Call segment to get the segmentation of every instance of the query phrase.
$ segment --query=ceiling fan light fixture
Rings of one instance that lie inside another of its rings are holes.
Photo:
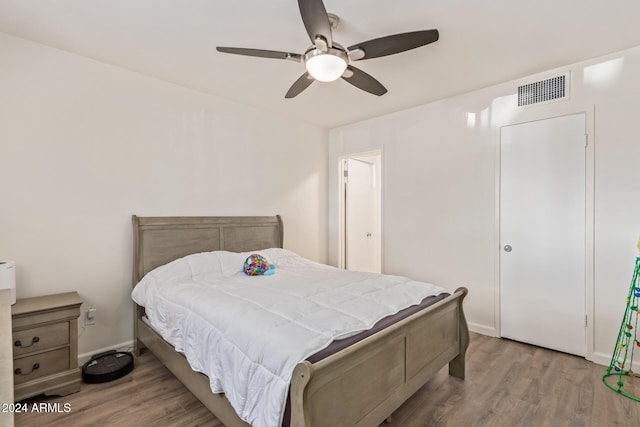
[[[345,52],[331,47],[327,52],[323,52],[316,49],[313,49],[306,53],[305,58],[305,65],[308,72],[315,80],[326,82],[334,81],[341,77],[348,65],[348,57]]]
[[[341,78],[355,87],[373,95],[383,96],[388,90],[375,78],[350,64],[355,61],[388,56],[414,49],[434,42],[439,39],[439,31],[435,29],[400,33],[368,40],[351,46],[347,48],[335,42],[332,36],[340,21],[338,16],[326,12],[323,0],[298,0],[298,5],[303,24],[312,44],[304,54],[261,49],[228,47],[217,47],[218,52],[249,56],[289,60],[305,64],[306,72],[295,81],[284,96],[288,99],[297,96],[315,81],[331,82]]]

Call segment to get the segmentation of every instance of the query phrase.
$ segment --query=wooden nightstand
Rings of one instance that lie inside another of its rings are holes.
[[[81,372],[77,360],[77,339],[78,331],[77,320],[80,314],[80,306],[82,301],[76,292],[65,293],[31,298],[18,299],[12,307],[12,329],[14,381],[14,400],[19,401],[38,394],[55,395],[65,395],[79,391],[81,383]]]

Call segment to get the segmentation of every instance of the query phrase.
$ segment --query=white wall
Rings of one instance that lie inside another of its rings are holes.
[[[17,261],[18,298],[77,290],[84,301],[83,308],[97,307],[97,324],[81,331],[79,353],[84,354],[132,340],[133,310],[130,298],[132,267],[132,236],[131,215],[282,215],[285,226],[285,247],[317,261],[326,261],[327,245],[327,131],[294,122],[198,92],[0,33],[0,257]]]
[[[339,156],[376,149],[383,149],[383,244],[385,272],[406,275],[440,284],[453,290],[460,285],[471,290],[465,308],[472,330],[492,335],[499,334],[498,205],[499,130],[500,126],[585,111],[591,136],[588,155],[590,165],[595,167],[589,174],[591,210],[589,219],[594,224],[591,266],[588,272],[590,289],[587,310],[592,319],[587,332],[593,336],[588,358],[608,364],[623,314],[636,254],[635,244],[640,231],[640,200],[638,196],[640,144],[637,134],[637,122],[640,115],[640,47],[576,64],[388,115],[335,129],[330,132],[329,179],[330,208],[329,229],[330,263],[337,263],[338,246],[337,169]],[[568,72],[571,76],[570,99],[558,102],[523,108],[516,107],[517,86]]]

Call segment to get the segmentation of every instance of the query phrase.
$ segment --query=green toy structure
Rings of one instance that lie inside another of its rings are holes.
[[[640,402],[640,397],[631,393],[635,386],[630,382],[638,376],[633,370],[633,363],[634,351],[637,347],[640,352],[640,344],[637,333],[639,309],[640,291],[640,283],[638,283],[638,277],[640,273],[640,256],[636,258],[635,267],[628,296],[626,300],[626,307],[611,362],[605,374],[602,379],[606,386],[620,394],[632,400]],[[640,251],[640,238],[638,244]]]

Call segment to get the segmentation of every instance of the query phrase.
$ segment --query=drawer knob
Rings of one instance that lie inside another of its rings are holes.
[[[40,340],[38,336],[34,336],[32,340],[31,344],[27,345],[23,345],[21,341],[19,340],[15,341],[15,343],[14,343],[16,347],[27,348],[38,342]]]
[[[16,368],[14,372],[17,375],[28,375],[32,373],[40,367],[39,363],[35,363],[32,367],[32,369],[30,372],[26,373],[22,373],[21,368]]]

